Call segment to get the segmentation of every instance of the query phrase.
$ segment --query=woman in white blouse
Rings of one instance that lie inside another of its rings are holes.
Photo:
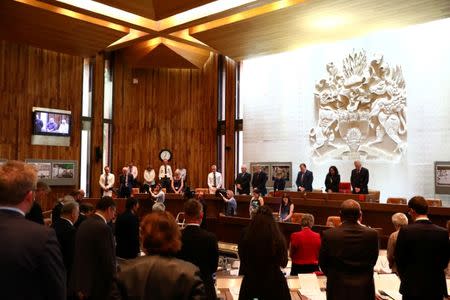
[[[149,164],[144,172],[144,181],[143,188],[146,193],[149,193],[150,188],[154,186],[155,184],[155,171]]]

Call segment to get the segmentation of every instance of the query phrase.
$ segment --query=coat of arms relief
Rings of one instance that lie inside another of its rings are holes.
[[[384,60],[383,55],[376,55],[370,60],[368,59],[365,50],[353,52],[343,59],[341,70],[332,62],[326,65],[327,77],[316,83],[314,97],[318,114],[316,126],[310,130],[310,138],[312,154],[315,161],[321,161],[327,159],[345,159],[384,160],[399,160],[406,152],[407,145],[406,106],[406,91],[401,66],[390,67]]]

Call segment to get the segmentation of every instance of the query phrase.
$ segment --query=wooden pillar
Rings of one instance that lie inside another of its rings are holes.
[[[226,122],[225,141],[225,167],[226,171],[225,176],[225,187],[229,189],[234,189],[235,169],[236,164],[235,161],[235,149],[236,145],[235,132],[236,106],[236,73],[237,63],[233,60],[229,58],[225,58],[226,81],[225,88],[225,118]]]
[[[99,177],[102,173],[103,127],[103,120],[104,76],[105,63],[104,58],[104,53],[98,53],[95,58],[94,77],[94,85],[92,101],[92,112],[91,135],[91,145],[90,152],[91,150],[90,171],[90,197],[100,197]]]

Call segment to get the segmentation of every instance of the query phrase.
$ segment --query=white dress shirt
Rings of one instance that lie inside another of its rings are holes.
[[[149,170],[151,171],[145,170],[144,173],[144,183],[148,183],[146,184],[151,185],[154,183],[155,179],[155,173],[154,169]]]
[[[131,171],[129,169],[131,168],[127,167],[128,172],[132,174],[134,180],[135,179],[136,179],[138,175],[138,170],[136,166],[132,166]]]
[[[208,178],[207,183],[209,188],[209,192],[212,194],[214,194],[216,190],[222,188],[222,177],[221,173],[217,172],[211,172],[208,174]],[[214,176],[215,178],[215,187],[214,184]]]
[[[106,173],[104,173],[100,175],[99,184],[100,186],[103,190],[103,196],[107,196],[112,197],[112,189],[114,185],[115,181],[115,177],[114,174],[110,173],[109,173],[106,181]]]
[[[159,179],[166,177],[170,179],[172,179],[172,174],[173,176],[172,170],[170,166],[171,165],[161,165],[159,171]]]

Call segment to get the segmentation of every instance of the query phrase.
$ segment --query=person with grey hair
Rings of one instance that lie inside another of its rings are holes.
[[[310,214],[303,214],[301,221],[301,231],[291,234],[290,243],[290,254],[292,262],[291,276],[296,276],[300,273],[311,273],[319,270],[318,264],[319,252],[321,244],[321,239],[319,234],[312,231],[312,227],[314,224],[314,217]]]
[[[58,200],[52,211],[51,215],[52,223],[55,223],[60,217],[62,208],[65,203],[68,203],[76,200],[75,199],[72,195],[66,195],[62,198],[58,199]]]
[[[59,242],[61,252],[63,257],[63,261],[67,271],[67,283],[69,282],[69,278],[72,268],[74,256],[76,230],[73,224],[77,221],[79,214],[79,205],[72,196],[66,195],[60,203],[61,203],[60,215],[51,226],[55,231],[57,238]]]
[[[389,267],[390,267],[393,273],[397,273],[397,269],[395,263],[395,252],[397,237],[399,232],[402,227],[408,225],[408,220],[407,216],[403,213],[395,213],[392,217],[392,222],[395,228],[395,230],[389,237],[387,247],[387,258],[389,263]]]
[[[241,166],[241,173],[238,174],[235,180],[235,183],[237,191],[240,195],[244,194],[245,195],[249,195],[250,193],[250,188],[251,174],[247,172],[247,167],[245,164]]]
[[[161,202],[155,202],[152,207],[152,212],[164,212],[165,210],[165,205]]]

